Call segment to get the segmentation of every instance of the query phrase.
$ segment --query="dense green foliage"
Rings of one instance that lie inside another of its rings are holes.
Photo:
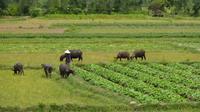
[[[198,76],[199,70],[189,65],[176,63],[172,64],[167,64],[167,65],[155,63],[120,63],[118,64],[114,63],[109,64],[100,64],[100,66],[95,64],[81,66],[81,68],[86,70],[89,72],[83,72],[78,74],[82,77],[87,81],[90,81],[91,83],[116,92],[130,96],[137,100],[140,103],[151,103],[156,103],[160,102],[169,103],[176,103],[191,102],[196,101],[196,102],[200,101],[199,80]],[[189,73],[183,68],[187,66],[191,68]],[[135,95],[132,97],[133,91]],[[171,80],[178,80],[176,82]],[[131,92],[127,93],[127,91],[128,90]],[[193,70],[196,73],[192,73]],[[184,77],[187,75],[189,77]],[[177,79],[182,79],[182,81],[180,80]],[[141,102],[141,98],[143,99]]]
[[[0,3],[0,15],[12,15],[10,16],[19,15],[30,15],[34,17],[40,15],[37,13],[46,14],[78,14],[91,14],[102,13],[106,14],[119,13],[126,13],[143,14],[147,15],[149,14],[155,16],[162,16],[166,15],[166,16],[170,15],[172,16],[176,15],[180,15],[199,16],[200,4],[199,0],[1,0]]]
[[[148,68],[148,66],[143,65],[135,63],[136,64],[130,64],[126,67],[120,66],[122,65],[112,64],[105,64],[102,66],[108,69],[111,69],[117,72],[121,73],[125,75],[127,75],[135,79],[138,79],[143,81],[156,87],[162,88],[165,89],[169,89],[174,92],[186,98],[191,98],[191,97],[193,94],[194,90],[193,90],[189,88],[184,88],[186,87],[179,84],[171,82],[168,80],[161,80],[164,78],[161,76],[155,77],[155,75],[163,74],[161,72],[151,69]],[[199,96],[194,96],[193,100],[198,100],[200,99]],[[158,74],[153,74],[156,72]],[[179,66],[183,66],[185,65],[181,65]],[[195,69],[191,69],[192,71]],[[170,64],[173,65],[174,67],[174,64]],[[146,68],[148,69],[143,69]],[[170,86],[173,85],[175,86]],[[134,69],[131,69],[132,68]],[[152,71],[154,72],[151,72]]]

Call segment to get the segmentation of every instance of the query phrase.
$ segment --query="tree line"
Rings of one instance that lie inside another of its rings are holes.
[[[43,15],[48,14],[113,14],[117,13],[124,14],[140,14],[156,16],[172,16],[176,15],[193,16],[199,16],[200,8],[200,0],[0,0],[0,16],[29,16],[29,15],[34,17]]]

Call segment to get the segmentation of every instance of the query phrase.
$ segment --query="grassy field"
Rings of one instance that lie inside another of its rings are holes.
[[[86,36],[90,35],[94,36],[101,35],[99,36],[109,35],[116,36],[114,35],[127,36],[164,36],[180,36],[178,37],[185,36],[198,36],[198,38],[200,34],[199,30],[199,18],[162,18],[142,17],[138,18],[131,15],[110,15],[112,16],[106,15],[91,15],[87,16],[83,15],[75,16],[77,15],[61,16],[63,15],[53,16],[49,16],[43,17],[30,19],[30,18],[7,18],[0,20],[0,34],[19,34],[30,33],[39,34],[37,33],[44,34],[62,34],[74,36],[75,35],[86,35]]]
[[[89,84],[88,83],[83,81],[80,77],[76,76],[70,77],[70,78],[66,80],[64,79],[60,79],[59,75],[55,72],[52,79],[46,79],[42,70],[32,70],[30,69],[25,71],[25,76],[16,76],[12,75],[13,73],[9,70],[1,70],[0,74],[1,88],[0,86],[1,91],[0,96],[1,97],[0,102],[1,107],[8,107],[6,106],[15,107],[26,108],[31,106],[44,105],[66,105],[64,104],[71,105],[78,105],[80,107],[85,107],[90,106],[95,108],[96,107],[100,107],[105,106],[105,102],[107,104],[107,108],[105,109],[109,109],[109,108],[113,111],[115,111],[115,106],[118,106],[124,108],[128,108],[125,104],[129,101],[128,97],[124,97],[119,95]]]
[[[81,49],[83,52],[84,61],[81,63],[93,63],[106,62],[110,62],[114,61],[114,57],[116,56],[117,52],[126,50],[132,53],[136,49],[145,49],[147,53],[146,53],[148,60],[146,61],[159,61],[157,62],[164,61],[170,62],[185,61],[199,61],[200,59],[199,48],[200,50],[200,43],[199,38],[149,38],[135,38],[131,39],[127,38],[128,39],[114,38],[111,39],[107,38],[100,38],[102,39],[96,38],[47,38],[49,39],[43,38],[4,38],[0,39],[1,43],[0,48],[1,55],[0,56],[0,61],[1,65],[12,65],[14,62],[19,61],[23,62],[26,65],[38,65],[42,63],[50,63],[58,65],[59,63],[59,57],[63,52],[64,50],[69,49]],[[73,62],[77,64],[77,61]]]
[[[199,18],[189,18],[185,17],[169,18],[155,18],[143,16],[129,15],[67,15],[46,15],[48,16],[35,18],[23,17],[2,17],[0,20],[0,105],[0,111],[62,111],[66,110],[73,111],[106,111],[110,112],[123,111],[148,111],[178,112],[199,111],[199,80],[200,44],[200,23]],[[79,62],[76,60],[72,62],[74,68],[77,72],[77,74],[66,79],[61,79],[58,73],[58,65],[60,64],[59,57],[66,49],[81,49],[83,52],[83,61]],[[144,87],[149,87],[158,92],[154,92],[147,89],[144,91],[133,86],[129,86],[130,89],[138,91],[143,99],[137,99],[132,95],[128,95],[126,88],[125,93],[120,91],[118,85],[124,86],[131,85],[123,82],[119,83],[113,81],[107,82],[110,78],[102,75],[112,73],[120,76],[119,78],[130,73],[129,70],[144,76],[140,77],[136,76],[128,79],[142,83]],[[119,51],[128,51],[131,53],[137,49],[145,49],[147,60],[140,64],[141,60],[129,62],[124,60],[125,63],[118,63],[113,59]],[[15,62],[22,62],[25,67],[25,76],[13,76],[11,68]],[[46,79],[40,65],[43,63],[51,63],[55,69],[52,79]],[[95,80],[93,73],[99,75],[100,79],[105,80],[105,83],[111,84],[119,89],[113,90],[102,83]],[[166,94],[173,95],[165,99],[157,95]],[[87,73],[92,77],[94,81],[89,81],[86,79]],[[168,85],[173,85],[180,89],[180,91],[173,89]],[[130,105],[131,100],[137,102],[137,106]],[[180,93],[191,89],[194,94],[190,92],[186,93]],[[147,79],[156,80],[147,84]],[[177,63],[182,64],[181,68],[177,68]],[[96,65],[100,70],[95,70]],[[156,83],[160,87],[154,87]],[[150,96],[150,100],[145,96]],[[163,66],[154,65],[155,63]],[[117,70],[113,67],[119,67]],[[196,86],[192,85],[193,81]],[[184,74],[186,72],[187,79]],[[187,80],[188,76],[191,80]],[[164,77],[165,75],[170,77]]]

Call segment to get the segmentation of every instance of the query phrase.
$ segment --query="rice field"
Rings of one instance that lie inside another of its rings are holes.
[[[23,17],[0,18],[0,111],[67,111],[92,111],[123,112],[137,110],[135,111],[170,112],[177,112],[199,111],[200,67],[200,31],[198,30],[200,26],[199,18],[160,18],[127,16],[128,15],[90,15],[86,16],[82,15],[71,15],[67,16],[61,15],[47,15],[49,16],[35,18]],[[76,71],[76,75],[72,75],[67,79],[61,79],[59,75],[58,67],[62,62],[59,61],[59,57],[67,49],[79,49],[83,51],[83,61],[79,63],[76,59],[72,63],[72,68]],[[137,49],[144,49],[146,52],[147,61],[137,60],[128,61],[124,60],[121,62],[114,59],[119,51],[127,51],[131,53]],[[12,67],[15,62],[20,62],[24,64],[25,72],[25,76],[17,76],[13,75]],[[48,63],[53,65],[54,69],[53,74],[51,79],[46,79],[43,71],[41,67],[41,63]]]

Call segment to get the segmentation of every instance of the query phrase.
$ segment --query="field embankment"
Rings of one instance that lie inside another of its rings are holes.
[[[69,15],[68,17],[64,16],[64,17],[60,16],[60,18],[53,16],[44,17],[36,18],[10,18],[0,20],[0,34],[45,34],[43,35],[50,34],[60,34],[73,37],[76,36],[98,36],[103,37],[107,36],[114,37],[168,37],[200,37],[199,26],[200,23],[198,18],[179,18],[181,19],[173,18],[155,18],[149,17],[141,18],[133,17],[130,15],[124,15],[119,16],[113,15],[107,16],[109,15],[105,15],[97,16],[99,15],[77,16]]]

